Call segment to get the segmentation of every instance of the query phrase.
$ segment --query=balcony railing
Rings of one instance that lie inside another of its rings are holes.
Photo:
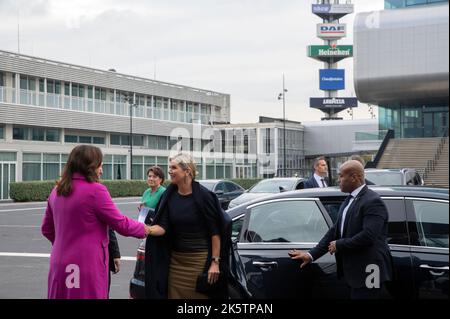
[[[124,116],[129,116],[129,105],[126,103],[109,101],[50,93],[39,92],[21,89],[19,92],[19,98],[20,104],[56,108],[61,108],[69,110],[83,111],[87,112],[119,115]],[[139,118],[150,118],[167,121],[201,124],[207,125],[215,119],[214,115],[197,113],[188,113],[181,111],[150,107],[140,105],[133,108],[133,116]],[[16,89],[8,87],[0,87],[0,103],[9,103],[16,104]]]

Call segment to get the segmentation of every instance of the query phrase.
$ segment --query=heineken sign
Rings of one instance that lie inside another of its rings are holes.
[[[308,56],[318,60],[327,62],[332,59],[336,62],[345,58],[352,57],[353,55],[353,45],[338,45],[333,47],[326,45],[312,45],[308,47]]]

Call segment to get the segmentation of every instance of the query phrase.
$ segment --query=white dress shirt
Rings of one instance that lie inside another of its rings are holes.
[[[350,195],[352,195],[352,197],[347,205],[344,209],[343,211],[341,223],[340,228],[340,233],[342,237],[343,233],[343,230],[345,222],[346,215],[349,208],[364,186],[366,185],[364,183],[363,185],[354,190]]]
[[[314,173],[314,177],[316,181],[320,188],[327,187],[328,187],[327,182],[326,184],[325,178],[318,175]],[[323,179],[325,186],[323,186],[322,181]]]
[[[344,209],[341,223],[340,227],[341,235],[342,237],[343,229],[343,228],[345,221],[346,214],[350,206],[358,195],[365,185],[364,183],[363,185],[354,190],[350,195],[352,195],[353,198],[352,198]],[[312,256],[308,251],[307,253],[311,259],[311,262],[315,261],[314,260]],[[338,224],[337,226],[339,226]]]

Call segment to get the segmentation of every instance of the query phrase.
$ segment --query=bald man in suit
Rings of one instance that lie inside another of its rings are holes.
[[[385,283],[392,280],[392,258],[387,242],[388,220],[388,213],[385,205],[378,194],[368,188],[364,182],[364,169],[360,161],[350,160],[341,165],[339,172],[339,183],[342,192],[350,194],[340,207],[337,221],[330,229],[315,248],[307,252],[294,250],[290,252],[291,259],[300,260],[302,268],[308,264],[318,259],[327,253],[335,254],[337,266],[338,277],[343,277],[346,282],[351,289],[351,299],[375,299],[387,297],[387,292],[385,288]]]

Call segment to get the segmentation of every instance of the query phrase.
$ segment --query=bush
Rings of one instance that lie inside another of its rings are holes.
[[[34,201],[46,201],[51,191],[55,185],[55,181],[34,181],[32,182],[18,182],[10,183],[10,197],[15,201],[21,202]]]
[[[10,198],[17,202],[38,201],[46,201],[51,191],[55,185],[55,181],[34,181],[30,182],[16,182],[10,184]],[[105,185],[113,198],[122,197],[140,197],[148,187],[146,181],[140,180],[102,180],[101,183]],[[261,179],[233,179],[231,180],[246,189],[250,188]],[[166,187],[170,184],[170,181],[165,181],[163,185]]]
[[[34,201],[46,201],[48,197],[55,185],[55,181],[34,181],[32,182],[18,182],[10,184],[10,197],[15,201],[21,202]],[[129,180],[103,180],[100,182],[107,187],[112,197],[118,197],[141,196],[148,187],[145,181]]]

